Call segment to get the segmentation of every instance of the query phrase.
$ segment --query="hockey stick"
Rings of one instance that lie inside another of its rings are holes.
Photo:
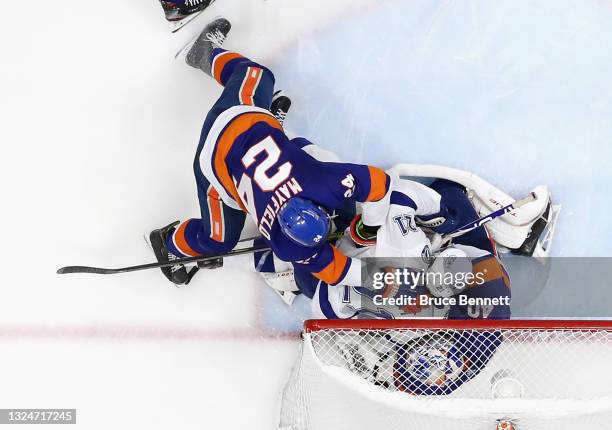
[[[152,263],[113,269],[87,266],[69,266],[63,267],[57,270],[57,274],[70,274],[77,273],[100,274],[114,274],[131,272],[166,267],[170,267],[179,264],[189,264],[256,252],[270,250],[270,246],[265,245],[251,247],[233,250],[225,254],[182,258],[164,263]],[[510,204],[472,222],[466,224],[447,234],[442,237],[442,244],[448,243],[451,239],[462,235],[479,227],[524,205],[537,199],[536,193],[530,193],[527,197]],[[334,232],[329,239],[336,239],[342,236],[344,232]]]
[[[245,248],[232,250],[227,253],[208,256],[199,256],[182,258],[163,263],[159,262],[113,269],[87,266],[69,266],[63,267],[57,270],[57,274],[89,273],[90,274],[114,274],[131,272],[159,268],[173,266],[179,264],[187,264],[207,261],[227,257],[268,250],[271,248],[266,245],[261,245]]]
[[[537,197],[535,193],[531,192],[529,195],[522,199],[516,201],[478,219],[472,222],[470,222],[458,228],[451,232],[442,236],[443,243],[450,241],[453,238],[460,236],[481,226],[493,220],[523,206],[528,203],[535,201]]]
[[[131,272],[165,267],[169,267],[180,264],[184,265],[212,260],[216,259],[258,252],[259,251],[266,251],[272,249],[267,245],[264,244],[245,248],[235,249],[224,254],[219,254],[215,255],[190,257],[182,258],[163,263],[159,262],[119,268],[106,268],[86,266],[69,266],[63,267],[57,270],[56,274],[72,274],[76,273],[99,274],[114,274]],[[328,240],[333,240],[342,237],[344,233],[339,231],[329,235]],[[252,238],[240,240],[242,242],[254,239]]]

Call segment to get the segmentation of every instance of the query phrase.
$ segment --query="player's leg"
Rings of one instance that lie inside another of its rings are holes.
[[[274,76],[269,69],[245,57],[238,53],[226,50],[221,47],[232,26],[225,18],[219,18],[207,25],[192,45],[185,48],[187,52],[185,58],[186,63],[192,67],[200,69],[220,83],[225,89],[222,95],[213,108],[211,112],[215,115],[233,106],[240,105],[252,105],[266,109],[270,109],[274,91]]]
[[[221,201],[215,189],[211,186],[199,187],[202,182],[205,186],[207,182],[205,178],[200,178],[198,189],[202,218],[189,219],[182,222],[174,222],[167,226],[153,231],[149,236],[151,245],[159,262],[171,262],[178,258],[204,255],[223,254],[234,248],[238,241],[244,225],[246,216],[244,212],[229,207]],[[162,273],[173,283],[177,285],[188,284],[198,268],[191,269],[189,273],[183,265],[177,264],[172,266],[161,268]],[[209,261],[197,266],[207,268],[215,268],[222,265],[222,259]]]
[[[233,106],[242,105],[254,106],[269,110],[273,99],[275,79],[274,75],[268,68],[237,53],[225,50],[221,48],[216,48],[212,51],[210,59],[212,76],[225,88],[212,110],[225,109]]]
[[[166,245],[169,251],[178,257],[187,257],[227,253],[235,247],[238,242],[245,223],[246,213],[228,206],[221,200],[217,191],[204,177],[199,177],[198,182],[198,195],[201,211],[201,218],[194,218],[182,221],[166,239]]]

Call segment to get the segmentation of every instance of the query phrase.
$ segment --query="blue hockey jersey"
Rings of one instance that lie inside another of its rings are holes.
[[[320,279],[330,284],[359,282],[360,268],[356,260],[347,257],[332,245],[326,242],[315,248],[302,246],[291,241],[283,235],[276,220],[277,213],[288,199],[297,196],[311,200],[331,213],[349,199],[361,202],[380,200],[389,196],[390,178],[383,170],[371,166],[347,163],[322,162],[310,156],[301,148],[310,143],[303,138],[289,139],[276,119],[267,110],[251,106],[235,106],[221,113],[209,132],[199,160],[203,172],[217,191],[221,200],[228,206],[245,211],[253,218],[261,235],[266,239],[276,255],[282,260],[296,262]]]

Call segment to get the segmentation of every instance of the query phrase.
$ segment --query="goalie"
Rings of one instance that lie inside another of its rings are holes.
[[[383,335],[358,333],[339,333],[336,340],[338,359],[336,363],[374,384],[395,391],[400,391],[415,395],[448,395],[480,373],[490,360],[502,342],[501,331],[446,330],[423,335],[418,333],[397,331]]]

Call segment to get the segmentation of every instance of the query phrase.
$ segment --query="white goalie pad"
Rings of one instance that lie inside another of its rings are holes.
[[[436,165],[399,164],[392,167],[389,171],[400,176],[446,179],[458,183],[467,189],[469,198],[479,216],[484,216],[509,204],[513,203],[516,199],[474,174],[463,170]],[[525,205],[489,222],[487,227],[496,243],[510,249],[518,249],[530,235],[533,226],[540,217],[544,216],[548,207],[551,202],[550,193],[547,186],[541,185],[534,188],[532,192],[536,194],[537,199]],[[551,205],[547,221],[547,227],[544,232],[533,255],[537,257],[547,256],[550,251],[550,242],[554,233],[554,229],[560,209],[560,205]]]

